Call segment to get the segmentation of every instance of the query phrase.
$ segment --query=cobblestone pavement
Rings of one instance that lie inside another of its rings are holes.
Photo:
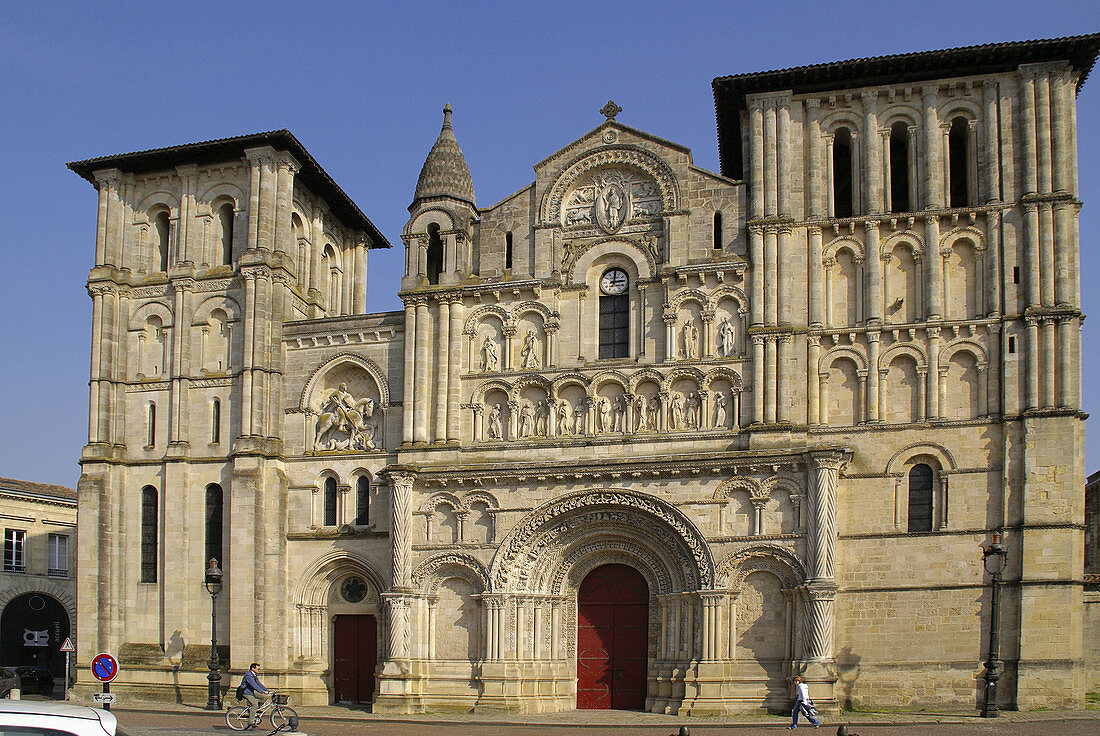
[[[697,719],[641,713],[577,711],[526,717],[511,715],[495,717],[479,714],[393,718],[335,708],[300,708],[300,731],[311,736],[350,736],[355,733],[370,736],[469,736],[472,730],[479,736],[564,736],[582,730],[586,736],[668,736],[676,733],[680,725],[688,725],[692,736],[750,736],[785,732],[789,720],[778,716],[749,716],[732,719]],[[813,731],[818,734],[836,734],[838,723],[847,723],[851,736],[980,736],[986,734],[1012,736],[1100,736],[1100,711],[1015,713],[1007,712],[997,720],[950,714],[847,714],[841,719],[827,719],[819,730],[800,724],[799,732]],[[113,708],[125,736],[189,736],[232,733],[225,725],[220,712],[207,712],[196,708],[156,706],[147,709],[117,707]],[[252,736],[265,736],[271,731],[269,724],[251,732]]]

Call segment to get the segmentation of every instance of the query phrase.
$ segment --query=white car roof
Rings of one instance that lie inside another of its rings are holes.
[[[116,733],[117,721],[114,715],[107,711],[83,706],[59,702],[0,699],[0,732],[3,726],[36,726],[72,732],[81,736],[112,736]]]

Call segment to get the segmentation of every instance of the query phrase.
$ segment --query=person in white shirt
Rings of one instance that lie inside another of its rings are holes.
[[[809,696],[807,685],[803,682],[801,677],[796,676],[793,680],[795,684],[796,698],[792,712],[792,723],[787,730],[796,729],[798,725],[798,720],[800,712],[804,714],[809,722],[816,728],[820,726],[821,722],[815,718],[812,712],[813,704]]]

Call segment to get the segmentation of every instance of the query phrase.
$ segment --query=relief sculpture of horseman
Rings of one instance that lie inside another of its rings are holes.
[[[374,400],[369,397],[357,400],[347,391],[346,383],[341,382],[339,387],[328,392],[320,403],[320,411],[316,426],[315,445],[318,450],[376,450],[375,438],[376,432],[374,425],[367,422],[373,415],[375,404]]]

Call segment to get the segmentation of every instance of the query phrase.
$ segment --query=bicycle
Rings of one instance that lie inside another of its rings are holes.
[[[255,710],[251,724],[247,719],[248,706],[233,706],[227,709],[225,716],[226,725],[232,730],[241,731],[258,726],[262,721],[264,716],[270,712],[269,720],[276,732],[283,730],[291,716],[297,717],[296,711],[287,705],[289,699],[288,695],[278,693],[273,691],[269,700]]]

